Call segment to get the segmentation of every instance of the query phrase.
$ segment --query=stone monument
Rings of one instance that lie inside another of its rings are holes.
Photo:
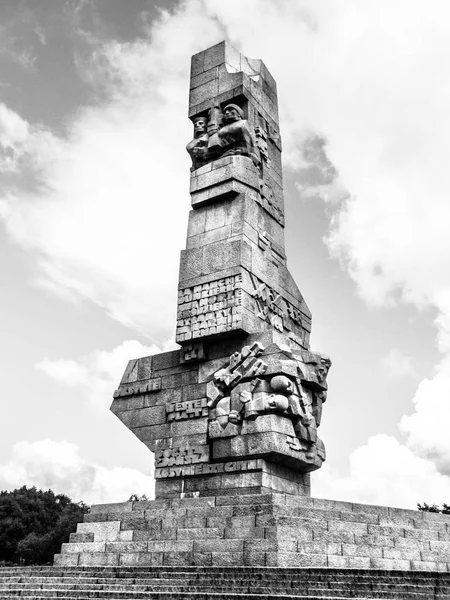
[[[327,390],[326,377],[331,363],[327,356],[309,352],[311,314],[287,267],[284,240],[285,223],[276,83],[262,62],[245,58],[224,42],[192,57],[188,113],[194,128],[193,138],[186,147],[192,159],[190,182],[192,206],[189,216],[186,249],[182,252],[179,276],[176,339],[180,350],[130,361],[110,409],[155,455],[156,498],[212,495],[220,490],[236,493],[256,492],[284,492],[295,495],[310,495],[309,473],[319,468],[325,458],[325,448],[317,434]]]
[[[309,351],[311,314],[288,269],[284,245],[285,222],[276,83],[261,60],[249,60],[224,42],[192,56],[188,114],[193,124],[193,138],[186,146],[192,161],[190,178],[191,206],[185,250],[181,251],[176,338],[181,349],[130,361],[114,397],[111,410],[155,455],[155,501],[95,506],[55,560],[56,565],[238,565],[385,568],[448,568],[450,547],[448,520],[409,511],[310,498],[310,474],[325,461],[325,447],[318,436],[323,404],[327,397],[327,375],[332,362],[327,356]]]

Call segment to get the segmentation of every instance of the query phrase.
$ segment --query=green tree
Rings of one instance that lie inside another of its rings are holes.
[[[449,514],[450,514],[450,506],[445,503],[442,504],[442,508],[439,508],[436,504],[430,505],[424,502],[423,504],[417,503],[417,507],[419,511],[436,513]]]
[[[58,552],[62,543],[68,541],[69,534],[76,529],[76,524],[83,520],[83,515],[90,509],[83,503],[73,503],[70,498],[62,494],[56,495],[50,490],[44,491],[24,486],[11,492],[7,491],[0,491],[0,562],[19,564],[43,564],[51,562],[54,554]]]
[[[128,498],[128,502],[133,501],[147,501],[150,499],[144,494],[140,495],[136,494],[130,494],[132,495]]]

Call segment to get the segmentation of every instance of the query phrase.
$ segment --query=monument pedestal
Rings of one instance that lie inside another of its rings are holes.
[[[193,498],[177,498],[93,506],[69,542],[55,558],[55,566],[169,566],[173,565],[202,566],[330,567],[335,568],[450,571],[450,518],[445,515],[383,507],[268,493],[267,494],[221,495]]]

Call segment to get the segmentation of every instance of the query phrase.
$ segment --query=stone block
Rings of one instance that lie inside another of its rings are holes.
[[[91,523],[79,523],[77,527],[77,532],[81,534],[89,534],[93,535],[93,542],[98,542],[116,540],[120,529],[121,521],[107,521],[109,522]]]
[[[327,567],[337,569],[344,569],[349,568],[349,557],[340,555],[329,555],[327,558]],[[370,559],[367,559],[368,564],[370,561]]]
[[[229,240],[232,236],[231,225],[226,225],[198,235],[192,236],[187,238],[187,247],[188,249],[201,247],[207,244],[210,244],[226,240]]]
[[[426,530],[412,529],[406,528],[404,531],[404,537],[407,538],[424,541],[433,540],[439,540],[439,532],[434,530]]]
[[[191,509],[202,507],[214,507],[216,499],[213,497],[199,497],[195,498],[184,498],[176,499],[172,500],[171,504],[173,508],[177,507],[186,509],[187,516],[199,516],[197,515],[193,515],[193,510]]]
[[[189,566],[193,564],[193,557],[192,552],[186,551],[187,552],[179,551],[175,551],[173,552],[169,551],[164,553],[163,558],[163,566]]]
[[[66,567],[77,566],[80,554],[76,553],[70,553],[65,554],[56,554],[54,558],[54,563],[53,563],[55,567]]]
[[[210,553],[195,553],[193,556],[193,564],[196,566],[211,566],[212,564],[212,554]]]
[[[157,529],[139,530],[132,532],[133,536],[132,540],[138,542],[159,541],[163,541],[176,540],[177,534],[177,528],[173,527],[172,528],[168,527],[163,529]]]
[[[218,79],[214,78],[190,90],[189,95],[189,105],[191,106],[198,105],[206,101],[210,98],[218,95],[219,90]]]
[[[367,526],[367,533],[375,535],[382,535],[400,537],[405,537],[405,528],[400,526],[385,526],[370,524],[370,522]]]
[[[234,178],[227,179],[228,180],[200,190],[191,191],[191,203],[194,209],[207,204],[225,199],[233,199],[242,194],[249,196],[253,196],[255,201],[256,201],[259,196],[255,188]]]
[[[318,528],[314,528],[312,532],[313,537],[314,541],[341,542],[341,543],[354,544],[357,536],[351,532],[342,531],[336,532],[332,530],[327,532],[325,524],[322,529]]]
[[[134,566],[138,567],[151,566],[163,566],[163,553],[147,552],[137,552],[133,553],[132,552],[128,553],[119,555],[119,566]]]
[[[411,560],[411,569],[415,571],[441,572],[447,572],[450,570],[447,564],[433,561],[421,561]]]
[[[61,549],[61,554],[72,553],[96,552],[101,553],[105,551],[106,542],[87,542],[85,543],[63,543]]]
[[[82,552],[79,557],[78,566],[119,566],[119,554],[102,552]]]
[[[189,212],[189,216],[187,234],[187,238],[191,237],[196,236],[205,232],[206,228],[206,214],[207,208],[203,207],[196,210],[192,210]]]
[[[218,567],[221,566],[239,566],[244,564],[244,556],[243,552],[219,551],[221,552],[211,552],[211,556],[212,566]]]
[[[149,552],[193,552],[194,542],[190,540],[154,540],[147,543]]]
[[[380,506],[376,505],[369,505],[353,503],[354,504],[346,503],[344,504],[349,507],[349,508],[341,509],[348,513],[350,508],[351,512],[362,514],[381,515],[389,515],[389,507]]]
[[[106,514],[115,513],[121,514],[120,513],[132,512],[132,502],[124,502],[122,503],[98,504],[91,506],[89,515],[90,514],[92,515],[100,513]]]
[[[219,77],[218,69],[217,67],[213,67],[194,76],[191,76],[190,83],[190,90],[200,86],[215,80]]]
[[[70,543],[76,543],[93,542],[94,540],[94,533],[70,533],[69,540]]]
[[[397,570],[410,570],[411,565],[409,560],[392,559],[382,558],[370,558],[370,568],[376,569]]]
[[[208,429],[208,422],[206,417],[202,417],[204,418],[200,418],[184,421],[172,422],[170,426],[170,431],[169,435],[172,437],[193,435],[198,434],[206,434]]]
[[[349,556],[328,556],[328,567],[335,568],[365,569],[369,569],[371,560],[369,557]],[[342,561],[345,560],[345,563]]]
[[[298,567],[327,567],[327,556],[315,554],[308,555],[292,552],[281,553],[281,552],[276,553],[268,552],[266,555],[266,566],[276,566],[285,568]]]
[[[218,528],[190,528],[184,529],[180,528],[177,532],[177,539],[184,540],[192,540],[215,539],[224,539],[224,529]]]
[[[336,532],[340,532],[342,531],[347,533],[360,534],[364,534],[369,533],[368,529],[368,525],[364,523],[360,523],[342,522],[334,521],[329,523],[329,528]]]
[[[265,534],[265,528],[259,527],[239,527],[229,526],[224,528],[224,539],[243,539],[249,541],[249,540],[258,539],[264,538]]]
[[[379,516],[377,513],[367,512],[355,512],[341,511],[337,511],[339,515],[337,518],[339,518],[343,521],[348,522],[365,522],[363,523],[378,525],[379,523]]]
[[[182,525],[186,528],[206,528],[207,526],[207,520],[208,520],[206,516],[202,516],[196,515],[198,516],[186,516],[184,519],[184,525]],[[187,515],[189,515],[189,510],[188,508]],[[211,527],[215,527],[212,524]]]
[[[203,72],[204,70],[204,59],[205,55],[204,51],[203,51],[196,54],[191,57],[191,70],[190,72],[191,78]]]
[[[207,49],[203,53],[204,57],[203,70],[207,70],[217,66],[226,62],[226,42],[221,42]]]
[[[387,536],[381,535],[364,534],[362,535],[354,534],[354,541],[350,541],[349,543],[352,544],[372,546],[393,547],[395,546],[395,540],[401,540],[406,541],[405,538],[395,538]]]
[[[342,554],[345,556],[356,556],[374,558],[383,558],[383,548],[378,546],[370,545],[372,546],[359,545],[355,545],[344,543],[342,545]]]
[[[208,552],[215,553],[213,552],[230,553],[242,553],[244,544],[243,540],[223,539],[213,539],[211,540],[198,540],[194,542],[194,548],[195,552]]]
[[[186,279],[197,277],[203,274],[202,268],[203,266],[203,248],[194,248],[181,251],[179,278],[180,282]]]
[[[126,542],[106,542],[106,552],[116,553],[141,552],[147,551],[147,541],[128,541]]]
[[[297,551],[304,554],[313,554],[336,555],[343,555],[343,547],[341,543],[335,542],[304,541],[299,541],[297,544]]]
[[[247,549],[248,550],[244,550],[243,557],[244,565],[253,566],[265,566],[266,557],[266,553]]]
[[[389,559],[415,560],[421,560],[421,553],[419,549],[416,549],[404,547],[397,547],[395,548],[383,548],[383,552],[382,557]]]

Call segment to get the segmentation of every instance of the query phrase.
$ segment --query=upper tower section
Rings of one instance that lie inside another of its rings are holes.
[[[187,147],[193,161],[191,183],[192,202],[194,206],[232,192],[247,191],[243,185],[259,192],[261,205],[283,226],[284,222],[284,209],[281,158],[281,140],[279,126],[276,82],[262,61],[246,58],[226,42],[222,42],[192,57],[189,102],[189,116],[194,125],[194,137]],[[204,176],[212,171],[201,168],[214,161],[226,156],[244,156],[250,158],[255,168],[248,173],[242,168],[235,173],[235,178],[223,179],[223,173],[216,173],[216,177]]]
[[[308,349],[311,324],[310,312],[287,268],[284,238],[284,208],[281,159],[281,141],[279,129],[276,83],[262,61],[247,59],[224,41],[192,57],[189,102],[189,117],[193,124],[192,138],[186,146],[192,161],[190,183],[192,207],[189,217],[186,249],[181,254],[176,341],[186,348],[186,356],[204,356],[203,350],[190,349],[194,341],[210,342],[218,337],[256,334],[275,329],[293,349]]]

